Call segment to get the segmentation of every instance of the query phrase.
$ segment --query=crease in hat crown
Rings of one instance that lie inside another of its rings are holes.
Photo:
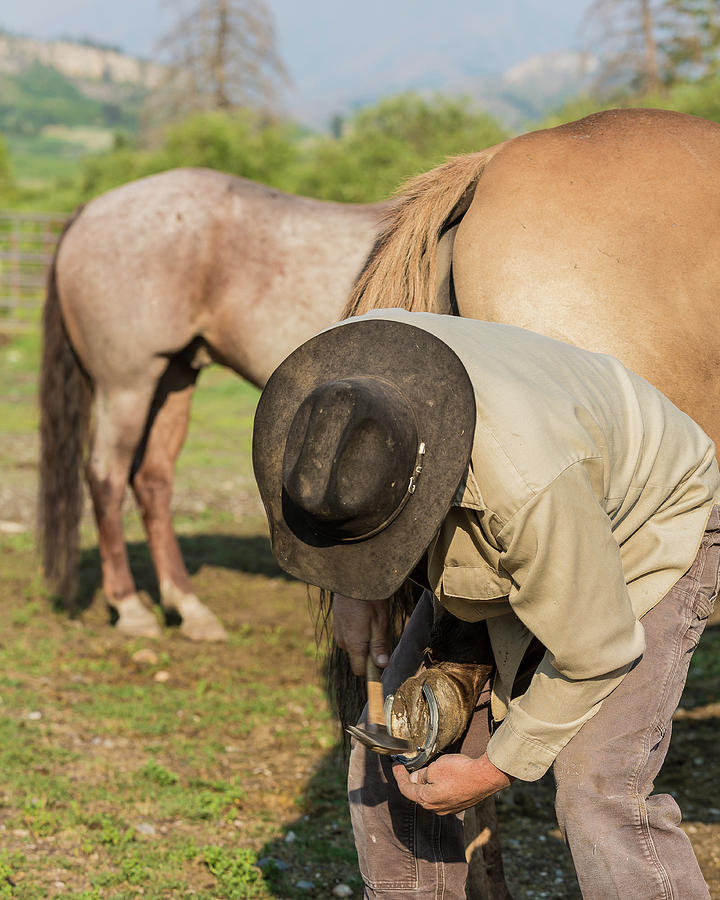
[[[417,422],[412,406],[396,385],[376,376],[356,376],[325,382],[314,389],[301,404],[290,426],[283,459],[283,490],[287,499],[306,523],[318,533],[342,542],[357,542],[376,535],[397,517],[413,493],[422,469],[424,443],[419,439]]]

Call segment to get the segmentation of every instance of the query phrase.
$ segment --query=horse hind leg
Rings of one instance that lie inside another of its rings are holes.
[[[218,618],[198,598],[194,592],[172,524],[170,505],[175,464],[187,434],[191,400],[198,371],[179,358],[173,358],[160,381],[148,424],[145,440],[138,451],[132,477],[132,485],[143,519],[160,589],[161,605],[166,613],[175,613],[181,617],[181,633],[192,640],[207,641],[227,641],[227,633]]]
[[[160,637],[161,629],[153,612],[144,605],[137,593],[130,569],[122,522],[122,506],[133,457],[142,438],[156,383],[154,379],[133,388],[116,388],[98,385],[96,389],[95,424],[86,473],[92,499],[98,531],[98,543],[101,561],[104,596],[108,606],[118,614],[116,628],[131,636]]]

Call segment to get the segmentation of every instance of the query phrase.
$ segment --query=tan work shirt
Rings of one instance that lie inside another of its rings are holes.
[[[644,650],[644,633],[640,620],[689,568],[695,556],[712,506],[720,499],[720,477],[711,438],[655,388],[610,356],[593,353],[511,326],[402,310],[378,310],[366,315],[406,322],[433,333],[458,353],[476,390],[477,421],[470,467],[450,511],[429,551],[429,582],[441,604],[462,620],[486,620],[497,665],[492,704],[494,719],[502,721],[488,744],[488,757],[500,769],[525,781],[539,778],[585,721],[592,717]],[[525,694],[509,700],[517,668],[533,634],[547,650]]]

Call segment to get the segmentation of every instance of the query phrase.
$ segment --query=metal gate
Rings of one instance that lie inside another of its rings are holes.
[[[29,214],[0,211],[0,328],[20,328],[37,322],[44,295],[47,270],[52,257],[57,239],[67,217],[63,214]]]

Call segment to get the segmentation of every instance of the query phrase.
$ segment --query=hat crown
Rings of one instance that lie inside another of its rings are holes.
[[[288,433],[283,460],[283,493],[297,514],[319,534],[340,541],[359,540],[374,534],[393,518],[407,500],[409,483],[415,468],[419,443],[416,420],[412,407],[396,386],[376,376],[360,376],[327,382],[315,388],[304,400],[296,412]]]

